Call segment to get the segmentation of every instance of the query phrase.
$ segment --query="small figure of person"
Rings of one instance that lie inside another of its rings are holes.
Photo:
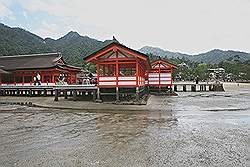
[[[64,74],[60,74],[59,77],[59,83],[63,85],[65,84],[65,78]]]
[[[66,78],[64,73],[63,75],[62,73],[62,82],[64,83]]]
[[[34,85],[36,85],[37,82],[36,77],[37,76],[34,76],[33,81],[34,81]]]
[[[199,82],[199,77],[197,75],[195,79],[196,84],[200,83]]]
[[[41,85],[41,76],[39,72],[37,72],[36,79],[36,83],[37,81],[38,85]]]
[[[90,72],[88,76],[89,82],[89,84],[93,84],[93,74],[91,73]]]
[[[59,76],[59,81],[60,83],[63,79],[63,75],[61,73]]]

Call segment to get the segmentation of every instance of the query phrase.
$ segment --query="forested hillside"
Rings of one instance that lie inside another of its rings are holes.
[[[89,37],[80,35],[76,32],[70,32],[64,36],[56,40],[49,38],[44,39],[36,35],[24,30],[20,28],[11,28],[0,23],[0,56],[14,55],[29,54],[40,53],[57,52],[61,52],[65,60],[69,63],[73,65],[82,66],[82,58],[97,48],[102,47],[108,41],[104,41],[104,42],[89,38]]]
[[[46,38],[44,39],[32,33],[27,31],[20,28],[12,28],[0,23],[0,56],[14,55],[29,54],[40,53],[57,52],[61,52],[65,60],[69,63],[73,65],[79,66],[83,66],[82,58],[97,49],[105,45],[109,40],[103,42],[95,39],[90,38],[86,36],[82,36],[77,33],[72,31],[67,34],[61,38],[57,39]],[[182,59],[187,60],[198,63],[217,64],[226,60],[230,59],[237,60],[243,62],[250,60],[250,55],[249,53],[233,51],[224,51],[216,49],[202,54],[194,55],[182,54],[182,53],[166,51],[155,47],[146,46],[138,50],[147,54],[151,54],[158,57],[159,56],[163,58],[174,59]]]
[[[52,52],[52,49],[46,44],[42,38],[36,35],[24,30],[20,28],[11,28],[0,23],[0,56],[10,55],[14,55],[27,54],[35,53]]]
[[[217,49],[212,50],[208,52],[199,54],[197,55],[190,55],[176,52],[172,52],[155,47],[145,46],[138,51],[140,51],[147,54],[153,54],[153,55],[169,59],[176,59],[176,58],[189,60],[194,62],[212,64],[216,64],[229,59],[236,59],[242,62],[244,62],[250,60],[250,54],[248,53],[236,51],[232,51],[232,50],[225,51]]]

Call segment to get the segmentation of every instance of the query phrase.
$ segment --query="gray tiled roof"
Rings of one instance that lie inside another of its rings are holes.
[[[45,54],[40,54],[24,55],[8,56],[4,56],[0,57],[0,67],[1,65],[3,70],[7,70],[26,69],[30,69],[37,68],[35,69],[44,68],[49,68],[53,67],[57,65],[57,61],[61,59],[61,57],[62,57],[60,53],[43,53]]]

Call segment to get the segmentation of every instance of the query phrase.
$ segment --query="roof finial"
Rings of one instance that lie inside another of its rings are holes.
[[[115,37],[114,35],[113,37],[113,41],[119,43],[119,42]]]

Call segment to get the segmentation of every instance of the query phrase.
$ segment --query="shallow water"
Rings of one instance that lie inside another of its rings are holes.
[[[248,151],[249,153],[250,111],[250,87],[226,88],[226,92],[188,93],[179,93],[179,96],[175,97],[153,96],[148,104],[155,109],[162,108],[158,111],[122,114],[102,113],[86,113],[78,111],[54,110],[2,105],[0,107],[0,166],[91,166],[208,166],[250,166]]]

